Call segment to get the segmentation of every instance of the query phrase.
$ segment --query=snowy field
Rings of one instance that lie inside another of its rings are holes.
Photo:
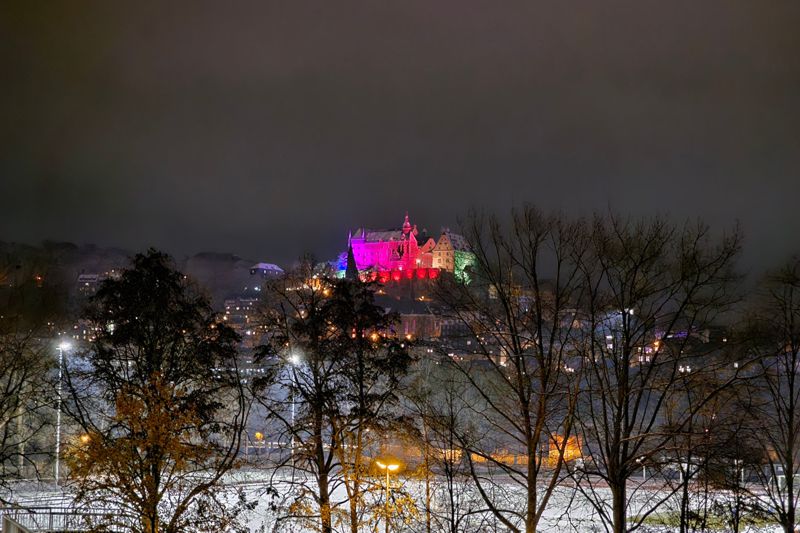
[[[314,530],[296,520],[285,520],[294,490],[287,476],[276,475],[266,470],[248,470],[231,474],[226,481],[233,499],[233,488],[242,489],[250,501],[258,501],[257,506],[246,515],[250,533],[270,533],[285,532],[306,533]],[[585,498],[571,487],[563,486],[556,490],[541,520],[539,530],[565,532],[569,531],[593,533],[605,531],[594,509]],[[21,506],[62,508],[71,506],[70,493],[50,483],[30,483],[16,483],[13,492],[5,495]],[[395,519],[391,531],[413,533],[425,531],[424,518],[424,482],[417,479],[405,479],[401,478],[392,479],[393,495],[405,495],[408,501],[417,503],[417,509],[406,509],[407,523]],[[506,529],[490,515],[475,513],[463,523],[463,532],[502,532]],[[655,491],[638,490],[633,497],[630,515],[634,515],[663,495]],[[497,485],[498,500],[515,507],[524,495],[517,487]],[[442,482],[433,481],[434,494],[431,503],[432,514],[443,517],[446,513]],[[479,507],[478,495],[461,492],[460,503],[462,510]],[[743,527],[742,531],[749,533],[777,533],[782,530],[776,525],[757,527]],[[366,517],[364,531],[383,530],[383,524],[380,517]],[[638,531],[657,533],[671,533],[677,529],[663,526],[644,525]],[[376,508],[383,508],[383,490],[377,489],[367,497]],[[345,501],[345,489],[339,488],[333,495],[333,501],[341,503]],[[676,502],[672,501],[663,506],[664,512],[677,508]],[[348,531],[345,523],[341,522],[334,528],[338,532]],[[434,531],[441,529],[434,520]],[[346,513],[346,506],[341,505],[341,512]]]

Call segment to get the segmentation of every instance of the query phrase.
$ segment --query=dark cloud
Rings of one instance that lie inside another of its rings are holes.
[[[435,232],[473,205],[498,210],[525,201],[581,213],[610,206],[628,212],[699,216],[720,227],[741,219],[747,234],[747,263],[760,267],[800,248],[797,206],[800,181],[800,3],[750,1],[666,2],[660,1],[510,2],[413,0],[401,2],[256,2],[232,6],[215,2],[122,3],[96,2],[5,3],[0,9],[0,179],[2,239],[35,241],[48,237],[140,248],[151,244],[182,253],[206,249],[233,251],[253,258],[286,261],[307,249],[330,257],[343,246],[348,226],[398,224],[406,208],[421,225]]]

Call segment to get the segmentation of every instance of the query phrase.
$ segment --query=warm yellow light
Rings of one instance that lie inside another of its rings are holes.
[[[259,441],[260,441],[264,440],[264,436],[262,432],[255,432],[255,439]]]
[[[370,337],[373,342],[377,342],[379,338],[379,335],[376,333],[372,333],[370,336]]]
[[[397,471],[400,467],[400,465],[396,463],[391,463],[387,464],[382,462],[378,460],[374,461],[378,467],[383,470],[387,470],[387,469],[391,472]]]
[[[91,439],[89,435],[87,434],[83,434],[80,436],[80,440],[81,444],[88,444]]]

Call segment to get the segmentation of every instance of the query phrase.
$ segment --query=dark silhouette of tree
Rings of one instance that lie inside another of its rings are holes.
[[[278,357],[275,384],[261,396],[261,402],[277,426],[276,430],[283,439],[291,442],[291,453],[284,463],[295,471],[296,496],[287,517],[316,521],[324,533],[332,532],[338,510],[345,502],[330,500],[337,487],[342,487],[347,495],[347,511],[341,514],[353,533],[360,531],[364,520],[370,519],[364,496],[374,483],[369,475],[370,463],[369,456],[394,428],[397,393],[411,360],[406,345],[391,333],[396,318],[374,303],[374,286],[357,280],[314,277],[309,266],[305,265],[285,278],[267,287],[263,319],[272,343],[263,352]],[[312,497],[314,505],[308,506],[308,496]]]
[[[691,348],[697,334],[712,323],[733,302],[734,262],[740,247],[739,233],[714,239],[706,225],[688,223],[682,227],[657,219],[633,220],[612,216],[596,218],[587,254],[583,257],[584,285],[588,292],[586,311],[581,398],[579,405],[580,434],[591,460],[573,472],[578,488],[594,507],[604,528],[617,533],[634,530],[672,494],[667,490],[635,510],[630,507],[632,493],[628,484],[635,472],[641,472],[641,464],[656,460],[669,445],[676,431],[684,431],[693,418],[719,390],[723,390],[731,380],[725,380],[703,397],[684,404],[683,412],[672,410],[673,419],[668,420],[666,414],[675,390],[681,386],[687,373],[695,372],[703,362],[701,355]],[[604,487],[612,492],[610,502]]]
[[[46,468],[52,457],[54,407],[53,371],[55,365],[56,343],[51,338],[56,327],[65,321],[66,292],[58,276],[53,275],[55,259],[37,248],[20,245],[6,245],[0,242],[0,485],[7,486],[7,482],[15,478],[49,476],[52,471]]]
[[[411,441],[421,449],[423,460],[417,471],[424,484],[424,496],[419,502],[424,519],[424,532],[429,533],[433,531],[451,533],[483,530],[487,528],[492,519],[476,489],[463,451],[462,440],[473,415],[472,402],[477,399],[470,382],[457,370],[437,357],[428,357],[418,362],[412,379],[405,391],[405,405],[412,418],[417,422],[410,436]]]
[[[557,215],[546,215],[530,206],[513,211],[506,227],[495,217],[472,213],[463,224],[463,233],[475,258],[470,285],[455,283],[443,286],[438,297],[443,300],[446,317],[460,326],[464,338],[459,341],[481,359],[476,365],[450,359],[453,369],[460,372],[474,394],[469,426],[460,429],[459,441],[478,493],[494,518],[510,531],[535,532],[554,491],[563,477],[564,455],[574,434],[574,420],[579,370],[572,356],[580,332],[577,312],[586,291],[581,270],[587,235],[585,225]],[[508,480],[525,495],[520,503],[495,494],[508,490]]]
[[[44,455],[43,437],[46,429],[51,428],[52,384],[49,378],[53,363],[52,354],[48,353],[49,344],[36,339],[32,334],[5,331],[0,336],[0,487],[5,486],[11,480],[43,474],[36,458]],[[47,431],[47,438],[52,435]],[[0,501],[4,500],[0,494]]]
[[[231,503],[221,485],[222,476],[235,466],[247,404],[238,373],[237,334],[218,319],[206,299],[173,265],[169,257],[154,250],[134,256],[130,269],[124,270],[120,278],[104,280],[84,315],[97,331],[88,349],[67,374],[72,400],[67,406],[81,432],[69,441],[64,454],[78,503],[93,507],[106,506],[117,511],[108,514],[106,525],[121,526],[134,533],[173,533],[195,531],[219,531],[235,527],[237,515],[242,509],[241,501]]]
[[[692,357],[696,362],[685,366],[665,403],[664,415],[665,421],[660,430],[671,437],[658,452],[661,456],[649,460],[651,475],[664,475],[666,479],[665,492],[677,491],[677,495],[666,507],[671,508],[677,502],[680,533],[706,529],[709,523],[724,511],[720,517],[729,521],[732,528],[737,531],[750,498],[742,478],[746,467],[752,469],[754,457],[746,437],[751,422],[739,402],[740,396],[750,385],[743,377],[732,381],[731,376],[738,373],[738,365],[732,364],[728,351],[734,343],[725,341],[693,343],[691,347]],[[729,492],[732,498],[727,509],[717,504],[717,492],[720,488]],[[657,480],[650,480],[650,486],[656,485]]]
[[[753,380],[754,387],[748,402],[750,414],[758,424],[751,435],[760,444],[768,466],[763,470],[757,470],[761,475],[761,482],[771,506],[773,515],[787,533],[793,533],[798,522],[796,509],[800,498],[800,260],[794,258],[781,269],[768,275],[761,284],[756,303],[749,311],[749,326],[745,334],[748,348],[756,360],[748,366],[758,377]]]

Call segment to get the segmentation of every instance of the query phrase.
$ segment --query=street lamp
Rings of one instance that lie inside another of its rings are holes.
[[[646,481],[646,466],[644,462],[645,458],[645,456],[641,456],[636,459],[636,463],[639,464],[642,468],[642,482]]]
[[[744,461],[740,459],[734,459],[734,463],[737,469],[741,475],[741,485],[744,486],[745,484],[745,478]]]
[[[386,492],[385,511],[385,532],[389,533],[389,529],[390,505],[389,501],[390,497],[390,473],[399,471],[401,465],[399,463],[386,461],[376,460],[375,463],[380,469],[386,471],[386,484],[385,488]]]
[[[62,374],[64,358],[64,352],[71,348],[71,344],[67,341],[63,341],[58,344],[59,357],[58,362],[57,404],[56,438],[55,479],[56,483],[59,483],[60,471],[60,456],[61,434],[61,414],[62,392]]]
[[[293,387],[290,401],[291,405],[291,428],[290,432],[291,436],[290,451],[292,462],[294,465],[295,439],[295,420],[296,410],[294,389]],[[301,364],[302,360],[299,354],[295,352],[292,352],[289,358],[290,363],[295,367],[299,366]],[[292,371],[292,376],[293,384],[295,384],[296,377],[294,368]]]

